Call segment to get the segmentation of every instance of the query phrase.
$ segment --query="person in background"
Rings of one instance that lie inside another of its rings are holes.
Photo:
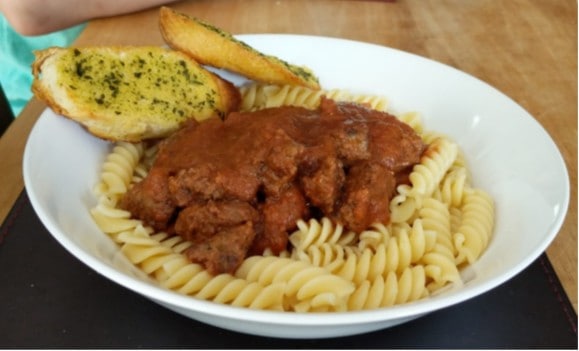
[[[168,3],[177,0],[87,0],[80,2],[76,0],[0,0],[0,86],[6,97],[13,116],[17,116],[32,96],[30,89],[32,82],[31,65],[34,59],[33,51],[52,46],[67,47],[74,41],[84,28],[86,21],[96,18],[125,14]]]

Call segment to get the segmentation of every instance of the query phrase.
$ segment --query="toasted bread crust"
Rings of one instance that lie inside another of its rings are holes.
[[[42,66],[47,58],[48,58],[55,54],[60,48],[52,47],[47,49],[39,51],[34,52],[35,56],[35,60],[32,64],[32,71],[34,79],[31,86],[31,89],[34,95],[39,99],[45,102],[54,112],[62,115],[66,115],[67,113],[55,100],[48,89],[47,89],[38,78],[42,71]]]
[[[206,70],[185,54],[173,50],[156,47],[95,47],[66,49],[54,47],[35,52],[36,58],[32,66],[33,79],[32,90],[35,95],[57,113],[77,121],[93,134],[107,140],[136,142],[147,139],[164,137],[177,130],[184,121],[192,118],[199,120],[214,117],[222,117],[238,109],[241,99],[238,89],[231,83]]]
[[[318,90],[320,86],[317,77],[307,68],[290,64],[275,57],[262,54],[246,44],[236,39],[230,34],[200,20],[178,12],[168,7],[161,7],[159,14],[159,23],[161,34],[168,45],[175,49],[186,53],[202,64],[225,69],[238,73],[253,80],[270,84],[287,85],[298,85]]]

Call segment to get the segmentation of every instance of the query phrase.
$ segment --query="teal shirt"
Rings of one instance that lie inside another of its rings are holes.
[[[32,97],[31,87],[32,81],[31,65],[34,60],[33,50],[43,49],[52,46],[56,46],[65,47],[70,45],[78,36],[84,28],[85,24],[80,25],[64,30],[44,35],[36,36],[23,36],[14,31],[5,18],[0,13],[0,83],[13,112],[14,116],[18,116],[19,113]]]

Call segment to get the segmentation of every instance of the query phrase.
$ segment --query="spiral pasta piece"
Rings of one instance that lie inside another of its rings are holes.
[[[411,254],[411,263],[417,263],[427,253],[435,249],[437,234],[435,231],[425,229],[421,219],[415,219],[411,226],[407,224],[394,226],[393,232],[396,237],[403,237],[407,236],[410,244]]]
[[[292,86],[288,85],[280,86],[257,83],[253,83],[240,87],[240,91],[242,98],[241,111],[250,111],[267,108],[291,105],[314,109],[319,107],[322,96],[338,101],[345,101],[362,103],[374,109],[382,111],[386,111],[387,107],[387,100],[383,97],[373,95],[363,94],[355,95],[341,89],[327,90],[315,90],[300,86]]]
[[[479,189],[475,189],[466,193],[462,209],[462,221],[456,233],[453,235],[454,243],[459,254],[457,258],[458,264],[462,263],[466,260],[470,264],[476,261],[483,251],[487,247],[491,237],[494,224],[494,205],[490,196],[485,192]]]
[[[428,296],[429,292],[426,286],[427,279],[424,267],[419,266],[408,267],[399,274],[390,271],[385,277],[381,276],[377,276],[372,280],[367,280],[358,286],[348,301],[348,310],[355,310],[372,309],[415,301]]]
[[[387,243],[381,243],[374,250],[368,247],[363,250],[357,251],[353,251],[343,262],[342,266],[336,265],[335,273],[345,279],[353,281],[356,285],[366,280],[372,280],[379,276],[384,276],[391,272],[401,272],[405,269],[411,266],[413,253],[411,245],[410,239],[406,232],[402,232],[399,236],[390,237]]]
[[[314,266],[306,262],[273,256],[253,256],[246,259],[236,271],[235,276],[263,286],[281,282],[285,283],[284,295],[286,299],[286,304],[291,303],[291,309],[302,311],[306,308],[326,306],[338,309],[343,308],[338,305],[345,303],[345,299],[351,294],[354,289],[353,283],[333,274],[322,268]]]
[[[373,223],[370,228],[361,232],[358,236],[358,247],[362,250],[368,247],[375,249],[379,244],[383,243],[387,243],[392,234],[391,233],[392,228],[381,223]]]
[[[449,206],[454,207],[460,207],[462,203],[465,191],[465,190],[469,185],[467,172],[465,168],[456,168],[448,172],[442,180],[440,185],[434,195],[434,198],[438,199]]]
[[[448,283],[460,283],[461,281],[460,273],[453,257],[449,257],[443,253],[434,251],[424,255],[421,261],[424,265],[427,278],[428,277],[434,281],[427,286],[430,291],[434,291],[444,286]]]
[[[130,212],[116,208],[116,201],[106,197],[107,196],[101,196],[96,206],[90,210],[91,216],[99,228],[105,233],[110,235],[114,241],[117,233],[133,229],[141,224],[141,222],[131,218]]]
[[[460,208],[454,207],[449,207],[451,233],[456,233],[459,227],[462,222],[462,211]]]
[[[418,212],[424,229],[431,231],[436,232],[436,243],[435,247],[437,251],[444,254],[449,257],[454,257],[455,249],[452,240],[450,217],[450,214],[447,206],[440,201],[433,198],[426,198],[423,202],[423,207]]]
[[[382,271],[386,269],[386,256],[385,252],[386,250],[382,248],[375,254],[368,248],[356,254],[350,255],[342,264],[342,265],[336,268],[336,274],[348,281],[353,281],[356,285],[360,284],[363,280],[367,279],[369,275],[373,275],[377,274],[376,271]],[[372,273],[370,269],[374,269]]]
[[[390,213],[390,219],[392,223],[406,223],[410,221],[415,217],[417,209],[421,206],[421,197],[415,198],[417,197],[408,196],[411,190],[411,187],[406,185],[401,185],[397,187],[398,194],[394,196],[391,200],[389,205]]]
[[[142,143],[137,144],[133,144],[125,142],[119,142],[114,147],[107,157],[102,167],[101,180],[97,185],[95,190],[97,195],[104,194],[111,196],[122,194],[126,192],[133,179],[134,171],[138,164],[143,154],[143,147]]]
[[[193,284],[190,286],[202,286],[200,290],[194,294],[195,297],[225,304],[231,304],[232,306],[245,307],[256,309],[262,309],[283,310],[283,294],[285,286],[284,283],[276,283],[266,286],[261,286],[256,283],[237,278],[229,274],[221,274],[214,277],[205,272],[198,274],[204,277],[199,282],[203,281],[203,284]],[[191,287],[187,289],[191,292]]]
[[[307,262],[315,266],[322,267],[333,273],[344,264],[344,261],[349,257],[356,254],[354,253],[359,249],[354,246],[346,246],[328,243],[323,243],[322,245],[316,246],[317,245],[311,246],[304,250],[294,249],[292,252],[291,258],[293,259]]]
[[[457,154],[457,145],[446,139],[438,138],[433,141],[428,147],[421,159],[419,164],[415,165],[409,177],[412,185],[411,192],[412,195],[428,196],[432,195],[438,185],[455,159]]]
[[[313,245],[321,245],[325,243],[338,243],[342,245],[347,245],[355,240],[356,234],[350,231],[344,233],[344,227],[340,224],[334,224],[326,217],[324,217],[319,221],[313,218],[306,222],[302,220],[298,220],[297,223],[298,230],[297,230],[289,236],[289,240],[292,245],[299,250],[304,250]]]

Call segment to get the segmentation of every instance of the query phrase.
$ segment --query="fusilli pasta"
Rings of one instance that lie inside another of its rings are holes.
[[[383,97],[358,94],[359,95],[352,94],[342,89],[326,90],[315,90],[300,86],[291,86],[287,85],[283,86],[270,85],[257,83],[253,83],[240,87],[242,97],[241,111],[251,111],[265,108],[282,106],[287,105],[299,106],[313,109],[318,107],[322,96],[338,101],[350,101],[365,104],[376,110],[386,111],[387,107],[387,100]]]

